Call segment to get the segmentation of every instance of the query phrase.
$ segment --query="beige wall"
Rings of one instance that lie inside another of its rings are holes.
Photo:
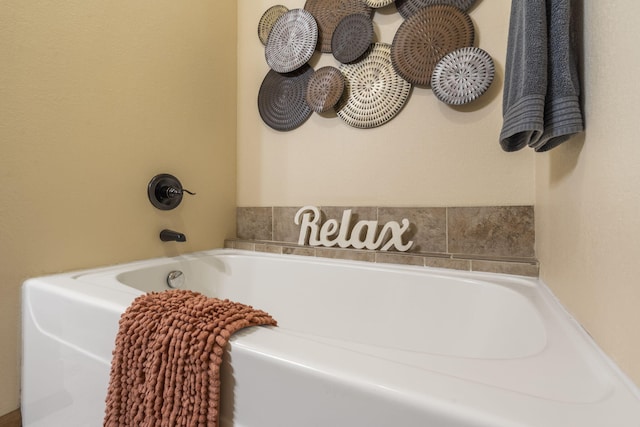
[[[315,114],[299,128],[290,132],[276,132],[262,122],[257,109],[257,96],[260,85],[269,68],[264,57],[264,48],[257,38],[257,24],[263,12],[274,3],[269,0],[238,0],[239,69],[238,116],[238,202],[240,206],[293,206],[306,204],[339,205],[404,206],[409,205],[434,206],[534,204],[534,173],[533,156],[531,152],[503,153],[496,139],[501,125],[501,88],[503,83],[506,40],[510,0],[479,1],[470,14],[477,30],[478,46],[490,52],[496,62],[497,77],[490,91],[474,104],[463,108],[451,108],[437,100],[430,89],[414,89],[409,102],[396,118],[379,128],[365,130],[352,128],[336,117],[325,117]],[[391,5],[376,13],[374,22],[379,41],[390,43],[402,19]],[[331,54],[317,55],[311,60],[315,67],[338,64]],[[305,0],[288,0],[282,3],[291,9],[304,6]]]
[[[0,416],[19,406],[19,290],[22,281],[29,276],[221,246],[224,238],[235,234],[236,3],[198,0],[187,3],[166,0],[118,1],[69,0],[64,2],[12,0],[2,2],[0,18],[0,288]],[[152,207],[146,197],[146,185],[152,176],[161,172],[174,173],[197,196],[187,197],[175,211],[163,212]],[[161,243],[157,232],[166,226],[187,233],[187,244]]]
[[[637,17],[640,12],[640,3],[629,0],[612,5],[605,2],[584,1],[584,99],[587,130],[585,136],[536,158],[536,200],[538,253],[543,280],[549,284],[567,307],[590,332],[600,345],[640,385],[640,262],[640,145],[637,127],[640,104],[638,86],[634,81],[634,75],[640,68],[638,49]]]

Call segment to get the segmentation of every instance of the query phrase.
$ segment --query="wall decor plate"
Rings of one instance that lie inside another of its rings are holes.
[[[345,17],[349,15],[359,13],[371,18],[373,11],[374,10],[361,0],[307,0],[305,4],[304,9],[310,12],[315,18],[317,22],[319,31],[318,42],[318,49],[324,53],[331,53],[331,40],[335,29],[339,22]]]
[[[327,66],[316,70],[310,78],[308,82],[306,94],[306,102],[313,111],[320,113],[328,111],[336,105],[343,93],[345,85],[344,77],[340,70],[331,66]]]
[[[433,69],[440,59],[450,52],[463,47],[473,46],[475,36],[473,23],[468,14],[455,6],[445,5],[433,5],[421,9],[403,22],[395,34],[391,49],[391,58],[393,66],[400,76],[412,84],[426,86],[430,84]]]
[[[275,5],[266,10],[262,16],[259,21],[258,28],[258,35],[260,40],[263,45],[267,44],[269,34],[273,26],[277,20],[289,10],[286,6],[280,5]]]
[[[306,64],[293,72],[284,74],[271,70],[266,75],[261,85],[258,96],[258,107],[260,115],[264,122],[272,128],[279,131],[287,131],[297,128],[306,121],[312,112],[306,101],[306,91],[309,79],[314,72],[313,68]]]
[[[396,7],[401,16],[406,19],[424,7],[438,4],[442,4],[454,6],[466,12],[477,0],[395,0]]]
[[[461,105],[471,102],[479,97],[489,88],[493,81],[495,72],[494,62],[488,52],[476,47],[466,47],[454,51],[446,55],[439,61],[434,70],[431,81],[431,86],[436,97],[443,102],[450,105]]]
[[[373,42],[374,34],[373,22],[371,18],[363,14],[352,14],[345,17],[339,22],[334,31],[331,41],[331,50],[334,57],[341,63],[349,63],[355,61],[365,53]]]
[[[314,18],[310,13],[303,9],[293,9],[283,14],[275,23],[270,31],[265,49],[265,55],[268,65],[275,71],[281,73],[287,73],[295,70],[307,63],[313,54],[317,45],[318,33],[318,27]]]
[[[394,2],[394,0],[363,0],[365,4],[373,8],[380,8],[388,5]]]
[[[408,100],[411,90],[411,84],[399,76],[392,66],[390,54],[391,45],[383,43],[376,43],[371,45],[369,51],[360,62],[349,64],[342,64],[339,69],[345,77],[345,90],[342,97],[336,107],[337,115],[349,125],[358,128],[372,128],[383,125],[397,115]]]

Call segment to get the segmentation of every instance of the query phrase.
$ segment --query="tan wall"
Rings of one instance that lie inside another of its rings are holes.
[[[0,278],[0,416],[19,406],[19,291],[22,280],[30,276],[222,246],[224,238],[235,234],[236,3],[198,0],[185,3],[167,0],[119,1],[72,0],[63,2],[13,0],[3,1],[0,20]],[[187,188],[198,193],[173,211],[163,212],[152,207],[146,197],[146,186],[153,174],[165,172],[176,174]],[[187,234],[187,244],[160,243],[158,231],[167,226]]]
[[[299,128],[290,132],[277,132],[266,126],[259,116],[256,99],[260,85],[268,70],[262,45],[257,38],[257,24],[263,12],[274,3],[269,0],[238,0],[239,20],[238,29],[239,45],[238,202],[240,206],[292,206],[310,204],[324,205],[425,206],[530,205],[534,202],[534,173],[533,156],[531,152],[503,153],[497,141],[501,125],[501,90],[503,82],[510,0],[479,1],[470,14],[477,30],[478,46],[488,51],[494,58],[497,68],[496,79],[490,91],[474,104],[464,108],[451,108],[438,101],[430,90],[415,88],[408,103],[396,118],[379,128],[365,130],[352,128],[336,117],[329,118],[315,114]],[[402,19],[391,5],[376,13],[374,21],[379,41],[390,43]],[[331,54],[311,58],[315,67],[338,64]],[[288,0],[282,3],[291,9],[304,6],[304,0]]]
[[[640,169],[638,165],[640,150],[637,127],[640,104],[634,74],[640,67],[637,45],[640,40],[635,17],[640,13],[640,3],[625,1],[613,7],[605,2],[585,1],[584,6],[584,99],[587,130],[585,136],[536,158],[536,200],[537,248],[543,280],[549,284],[567,307],[590,332],[600,345],[640,385],[640,262]]]

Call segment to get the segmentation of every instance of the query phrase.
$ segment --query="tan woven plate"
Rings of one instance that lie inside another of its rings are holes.
[[[370,17],[362,14],[353,14],[345,17],[340,21],[335,30],[331,42],[333,56],[341,63],[349,63],[355,61],[367,51],[373,41],[374,35],[373,23]]]
[[[490,86],[494,78],[495,68],[491,56],[484,50],[474,47],[466,47],[447,54],[435,67],[431,81],[431,85],[434,93],[438,99],[447,104],[454,105],[462,105],[473,101],[483,94]]]
[[[286,6],[280,5],[275,5],[266,10],[262,16],[259,22],[258,27],[258,35],[260,40],[263,45],[267,44],[269,34],[273,26],[277,20],[289,10]]]
[[[374,43],[363,59],[357,63],[340,65],[340,69],[345,77],[345,91],[336,108],[338,116],[349,125],[358,128],[371,128],[383,125],[397,115],[408,99],[411,91],[411,84],[399,76],[392,67],[390,55],[391,45],[382,43]]]
[[[429,86],[433,70],[438,61],[447,54],[457,49],[473,45],[475,36],[473,23],[467,13],[454,6],[446,5],[435,5],[422,8],[402,23],[396,32],[391,49],[391,58],[393,66],[400,76],[412,84]]]
[[[339,22],[346,16],[357,13],[371,17],[373,10],[361,0],[307,0],[305,4],[304,9],[310,12],[315,18],[319,27],[318,47],[322,53],[331,53],[331,40],[335,29]]]
[[[311,109],[319,113],[326,112],[336,105],[343,93],[345,85],[344,78],[340,70],[334,67],[328,66],[319,69],[311,76],[308,82],[306,94],[306,101]]]
[[[258,96],[258,107],[260,115],[264,122],[275,130],[284,131],[295,129],[305,122],[312,112],[306,102],[306,91],[309,79],[315,70],[306,64],[294,72],[283,74],[270,70],[265,77],[260,88]]]
[[[310,13],[302,9],[293,9],[282,15],[275,23],[269,35],[265,51],[266,61],[273,70],[280,73],[287,73],[295,70],[307,63],[313,54],[317,43],[318,29],[315,19]]]
[[[396,7],[401,16],[406,19],[424,7],[439,4],[444,4],[454,6],[464,11],[466,11],[474,4],[476,0],[395,0]]]

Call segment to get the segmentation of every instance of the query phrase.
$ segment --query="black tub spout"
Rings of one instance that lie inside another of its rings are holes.
[[[167,241],[186,242],[186,236],[182,233],[167,229],[163,229],[160,233],[160,238],[161,240],[166,242]]]

